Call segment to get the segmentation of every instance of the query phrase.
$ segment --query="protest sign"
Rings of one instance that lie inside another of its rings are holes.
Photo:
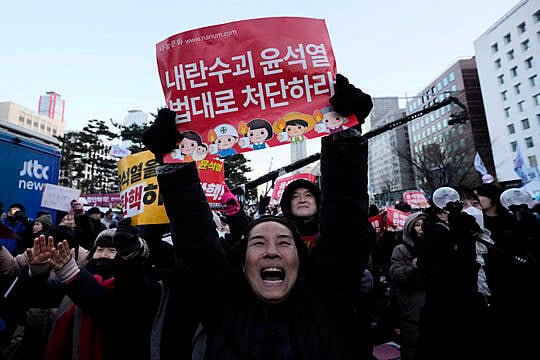
[[[131,151],[127,149],[121,147],[117,145],[112,145],[110,151],[110,155],[116,157],[120,157],[120,158],[131,155]]]
[[[329,107],[329,99],[334,93],[336,66],[328,32],[324,20],[294,17],[278,17],[239,21],[187,31],[169,37],[156,45],[158,70],[167,106],[177,113],[176,121],[178,130],[185,136],[176,150],[164,156],[164,162],[186,162],[204,159],[209,154],[216,154],[221,157],[284,144],[301,142],[330,133],[337,132],[357,123],[356,117],[343,118]]]
[[[395,231],[403,230],[404,225],[406,218],[410,215],[407,213],[390,207],[388,208],[387,209],[387,220],[386,227],[388,230]]]
[[[383,215],[382,213],[375,216],[368,219],[368,220],[372,225],[375,231],[376,231],[376,235],[379,236],[383,233],[384,229],[383,219]]]
[[[136,225],[149,224],[160,224],[169,222],[162,201],[159,196],[157,177],[155,170],[158,164],[150,150],[131,155],[120,160],[118,164],[118,172],[120,180],[122,211],[125,217],[132,217],[132,224]],[[221,208],[221,197],[224,192],[225,183],[224,176],[224,166],[222,160],[209,158],[198,162],[198,166],[201,183],[211,207],[216,208]]]
[[[428,201],[424,194],[422,192],[415,190],[411,190],[403,193],[403,198],[404,202],[411,206],[411,208],[415,209],[420,208],[426,208],[429,206]]]
[[[80,194],[80,190],[64,187],[52,184],[45,183],[43,189],[42,195],[41,206],[52,209],[64,211],[69,211],[71,208],[71,201],[78,199]]]
[[[289,183],[298,179],[305,179],[315,183],[316,179],[315,175],[308,173],[302,173],[298,174],[291,175],[280,179],[277,179],[274,185],[273,190],[272,196],[271,198],[274,204],[279,204],[284,190]]]
[[[97,194],[81,195],[80,197],[86,200],[87,204],[91,206],[106,207],[115,207],[121,203],[120,193],[114,193],[112,194]]]

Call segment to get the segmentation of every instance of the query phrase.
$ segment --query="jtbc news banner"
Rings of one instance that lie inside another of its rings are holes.
[[[209,153],[221,157],[286,144],[303,142],[309,139],[340,131],[357,123],[355,116],[345,118],[335,112],[329,104],[329,99],[334,93],[336,64],[325,22],[321,19],[290,17],[275,17],[234,22],[187,31],[169,37],[156,45],[158,70],[167,106],[177,114],[176,121],[178,130],[184,135],[176,149],[164,157],[165,162],[183,162],[203,160]]]

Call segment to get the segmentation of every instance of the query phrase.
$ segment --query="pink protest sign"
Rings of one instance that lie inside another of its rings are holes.
[[[379,214],[375,216],[368,219],[368,220],[372,225],[375,231],[376,231],[376,235],[379,236],[383,233],[384,229],[383,218],[383,214]]]
[[[430,205],[428,205],[428,201],[424,194],[422,192],[414,190],[410,190],[403,193],[403,196],[404,202],[411,206],[411,208],[426,208]]]
[[[388,208],[387,209],[387,221],[386,228],[390,230],[395,231],[403,230],[404,225],[406,218],[410,215],[407,213],[390,207]]]
[[[187,31],[170,37],[156,45],[158,70],[167,106],[177,113],[177,129],[185,135],[176,150],[165,156],[165,162],[184,162],[204,159],[208,153],[223,156],[285,144],[300,142],[327,134],[340,131],[357,123],[356,117],[343,118],[329,107],[329,99],[334,93],[336,66],[328,32],[324,20],[318,19],[290,17],[256,19],[234,22]]]
[[[301,173],[292,175],[276,180],[275,184],[273,189],[272,198],[274,204],[279,204],[284,190],[289,183],[298,179],[305,179],[315,183],[316,179],[315,175],[308,173]]]

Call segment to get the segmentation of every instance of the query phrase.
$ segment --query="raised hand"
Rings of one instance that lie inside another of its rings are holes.
[[[48,262],[51,256],[54,246],[53,244],[54,240],[52,236],[49,236],[47,240],[46,240],[44,235],[40,235],[39,238],[34,238],[34,244],[33,248],[25,250],[27,255],[29,264],[42,264]]]
[[[350,83],[346,77],[337,73],[336,78],[335,95],[330,100],[330,104],[334,107],[335,111],[344,116],[349,116],[354,113],[358,121],[357,127],[360,127],[373,108],[373,103],[370,95],[366,94]]]
[[[52,269],[56,271],[62,268],[74,255],[74,250],[70,250],[69,246],[66,240],[65,240],[57,244],[57,247],[52,249],[52,255],[49,261]]]
[[[142,140],[144,144],[154,155],[159,164],[163,164],[163,155],[172,151],[183,138],[176,128],[176,113],[168,108],[163,108],[158,111],[158,114],[154,122],[149,129],[144,132],[142,136]]]

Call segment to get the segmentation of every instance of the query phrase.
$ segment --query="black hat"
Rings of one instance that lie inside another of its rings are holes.
[[[89,215],[98,214],[101,214],[101,212],[99,208],[97,207],[93,207],[91,208],[87,211],[88,216]]]
[[[8,211],[12,208],[16,207],[20,209],[24,214],[25,212],[25,208],[22,204],[18,203],[14,203],[9,206]]]
[[[280,203],[280,206],[284,216],[291,216],[291,199],[293,194],[296,189],[300,188],[304,188],[308,190],[315,196],[317,209],[319,207],[320,203],[321,192],[317,185],[310,181],[306,179],[297,179],[288,184],[284,190],[282,196]]]

